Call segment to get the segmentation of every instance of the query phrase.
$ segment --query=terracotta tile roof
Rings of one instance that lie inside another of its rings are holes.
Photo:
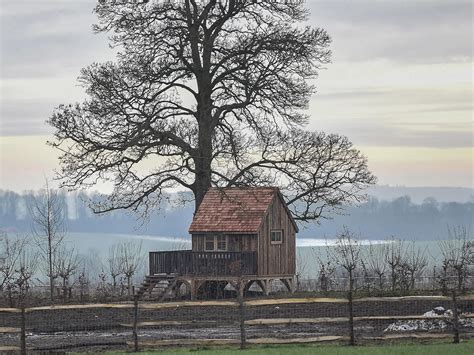
[[[257,233],[266,212],[274,197],[278,192],[278,188],[225,188],[223,189],[211,188],[206,194],[197,212],[189,229],[189,233],[210,232],[249,233]]]

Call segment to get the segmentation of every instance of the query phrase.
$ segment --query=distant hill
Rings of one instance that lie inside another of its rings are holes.
[[[474,188],[458,187],[412,187],[400,186],[378,185],[368,188],[367,194],[381,200],[391,200],[403,196],[409,196],[414,203],[422,203],[427,198],[433,198],[440,202],[458,202],[462,203],[469,202],[474,202]]]

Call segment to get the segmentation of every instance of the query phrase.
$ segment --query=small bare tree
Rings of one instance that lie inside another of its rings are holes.
[[[78,277],[79,290],[80,294],[80,302],[84,302],[88,298],[89,294],[89,287],[90,283],[89,276],[87,272],[85,267],[83,267]]]
[[[132,279],[135,274],[142,264],[143,260],[142,247],[142,243],[137,243],[129,241],[119,244],[118,248],[120,257],[119,258],[122,268],[122,272],[125,276],[127,280],[127,294],[129,298],[131,296],[132,288]]]
[[[402,269],[404,263],[405,249],[404,241],[400,239],[395,239],[393,236],[391,240],[387,245],[386,261],[387,263],[390,279],[392,292],[396,290],[398,285],[400,284],[400,272]]]
[[[426,249],[422,249],[416,246],[414,241],[411,245],[408,249],[407,247],[407,252],[405,258],[404,266],[409,276],[409,288],[413,290],[415,287],[415,282],[416,278],[422,275],[424,271],[428,264],[426,253]]]
[[[19,260],[27,244],[26,238],[12,237],[8,236],[4,231],[0,235],[0,292],[7,288],[11,283],[18,265]]]
[[[387,270],[387,263],[388,249],[386,244],[377,244],[369,243],[367,254],[365,258],[365,263],[370,271],[377,279],[377,287],[381,292],[384,288],[384,278],[386,274]]]
[[[357,238],[351,231],[345,228],[338,237],[335,246],[328,251],[332,260],[343,269],[344,269],[347,274],[349,282],[348,293],[349,318],[350,345],[355,345],[354,328],[353,300],[354,286],[356,271],[361,261],[361,248]]]
[[[54,266],[56,270],[56,275],[61,279],[61,283],[63,302],[66,302],[67,298],[71,296],[70,293],[70,282],[72,277],[76,272],[79,267],[80,263],[77,252],[72,248],[68,248],[62,247],[56,251],[55,255]]]
[[[308,266],[308,262],[307,258],[306,258],[299,253],[297,253],[296,264],[296,272],[295,277],[296,275],[297,290],[300,291],[302,290],[301,286],[301,282],[302,278],[306,274]]]
[[[46,264],[46,272],[49,279],[50,296],[52,302],[54,299],[54,282],[57,277],[54,265],[55,255],[62,243],[65,236],[64,215],[65,208],[58,192],[50,188],[47,179],[45,185],[39,196],[33,196],[29,209],[33,223],[32,230],[36,241],[41,253],[41,255]]]
[[[0,234],[0,291],[6,291],[6,296],[9,302],[10,306],[14,307],[14,301],[17,297],[19,302],[22,306],[25,302],[29,290],[32,277],[36,269],[38,257],[37,253],[30,250],[28,241],[25,237],[19,236],[10,237],[5,233]]]
[[[312,249],[313,254],[317,265],[317,278],[319,285],[319,289],[324,292],[327,292],[332,289],[335,284],[336,268],[336,264],[332,262],[331,258],[327,254],[324,258],[321,253],[317,253],[316,249]],[[330,246],[328,246],[325,248],[329,250]]]
[[[108,266],[108,272],[112,280],[112,287],[114,294],[117,288],[118,282],[117,278],[123,273],[123,267],[121,257],[121,251],[118,244],[114,244],[109,248],[108,259],[107,258]]]
[[[439,246],[443,260],[442,261],[442,268],[443,272],[440,276],[440,283],[444,291],[454,288],[459,292],[463,292],[465,289],[467,279],[469,275],[469,265],[471,262],[471,241],[467,229],[464,227],[448,227],[448,239],[439,242]]]
[[[37,268],[39,258],[38,257],[38,253],[25,248],[21,253],[18,262],[18,268],[16,271],[16,278],[15,282],[18,289],[18,300],[21,307],[25,306],[31,284],[31,281],[35,272]]]

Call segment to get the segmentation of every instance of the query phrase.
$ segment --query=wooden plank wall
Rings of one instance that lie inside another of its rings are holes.
[[[296,268],[296,260],[295,229],[285,207],[278,196],[275,196],[259,233],[258,264],[258,275],[294,275]],[[271,244],[270,233],[271,229],[283,230],[283,242],[280,244]]]

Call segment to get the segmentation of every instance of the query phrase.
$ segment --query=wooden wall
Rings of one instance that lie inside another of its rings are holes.
[[[296,247],[295,240],[296,232],[285,207],[279,197],[276,194],[259,232],[258,259],[258,275],[294,275],[296,270]],[[271,244],[270,231],[274,229],[283,231],[283,240],[281,244]]]

